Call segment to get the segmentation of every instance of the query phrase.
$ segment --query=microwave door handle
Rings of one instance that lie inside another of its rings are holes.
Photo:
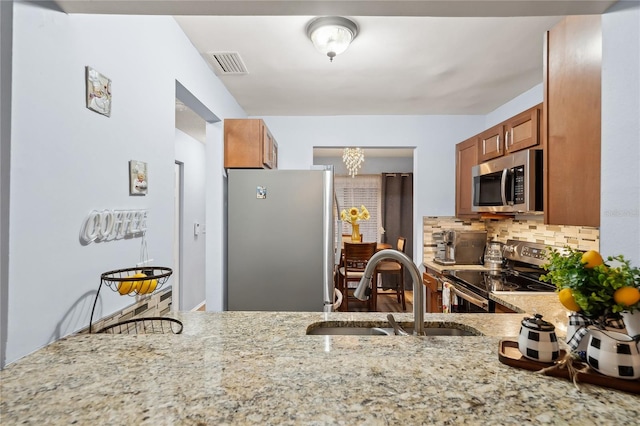
[[[508,168],[504,168],[502,173],[501,182],[501,193],[502,205],[505,206],[507,205],[507,200],[506,193],[507,187],[506,189],[506,184],[508,172]]]
[[[457,296],[465,300],[474,305],[486,310],[488,306],[487,305],[483,300],[473,297],[465,292],[463,292],[454,286],[453,286],[449,289]]]

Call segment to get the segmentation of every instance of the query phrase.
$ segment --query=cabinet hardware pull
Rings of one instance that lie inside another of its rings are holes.
[[[505,136],[504,147],[505,153],[508,152],[508,148],[509,134],[509,130],[507,130],[506,134],[505,132]]]

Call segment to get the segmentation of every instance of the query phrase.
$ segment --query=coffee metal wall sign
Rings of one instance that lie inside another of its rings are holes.
[[[95,242],[106,241],[110,241],[144,234],[147,228],[146,221],[148,214],[148,210],[142,209],[140,210],[94,210],[90,212],[83,223],[80,233],[80,240],[85,245]]]

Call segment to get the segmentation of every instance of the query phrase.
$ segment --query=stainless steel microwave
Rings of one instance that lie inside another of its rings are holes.
[[[521,151],[491,160],[472,167],[472,210],[476,212],[539,214],[543,213],[543,191],[542,150],[531,149]]]

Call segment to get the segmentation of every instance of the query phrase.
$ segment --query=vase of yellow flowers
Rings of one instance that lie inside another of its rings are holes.
[[[352,236],[351,238],[352,242],[361,242],[358,220],[370,220],[370,215],[368,211],[364,205],[361,205],[360,210],[356,207],[352,207],[347,211],[346,209],[342,211],[340,216],[342,221],[348,221],[352,226]]]

